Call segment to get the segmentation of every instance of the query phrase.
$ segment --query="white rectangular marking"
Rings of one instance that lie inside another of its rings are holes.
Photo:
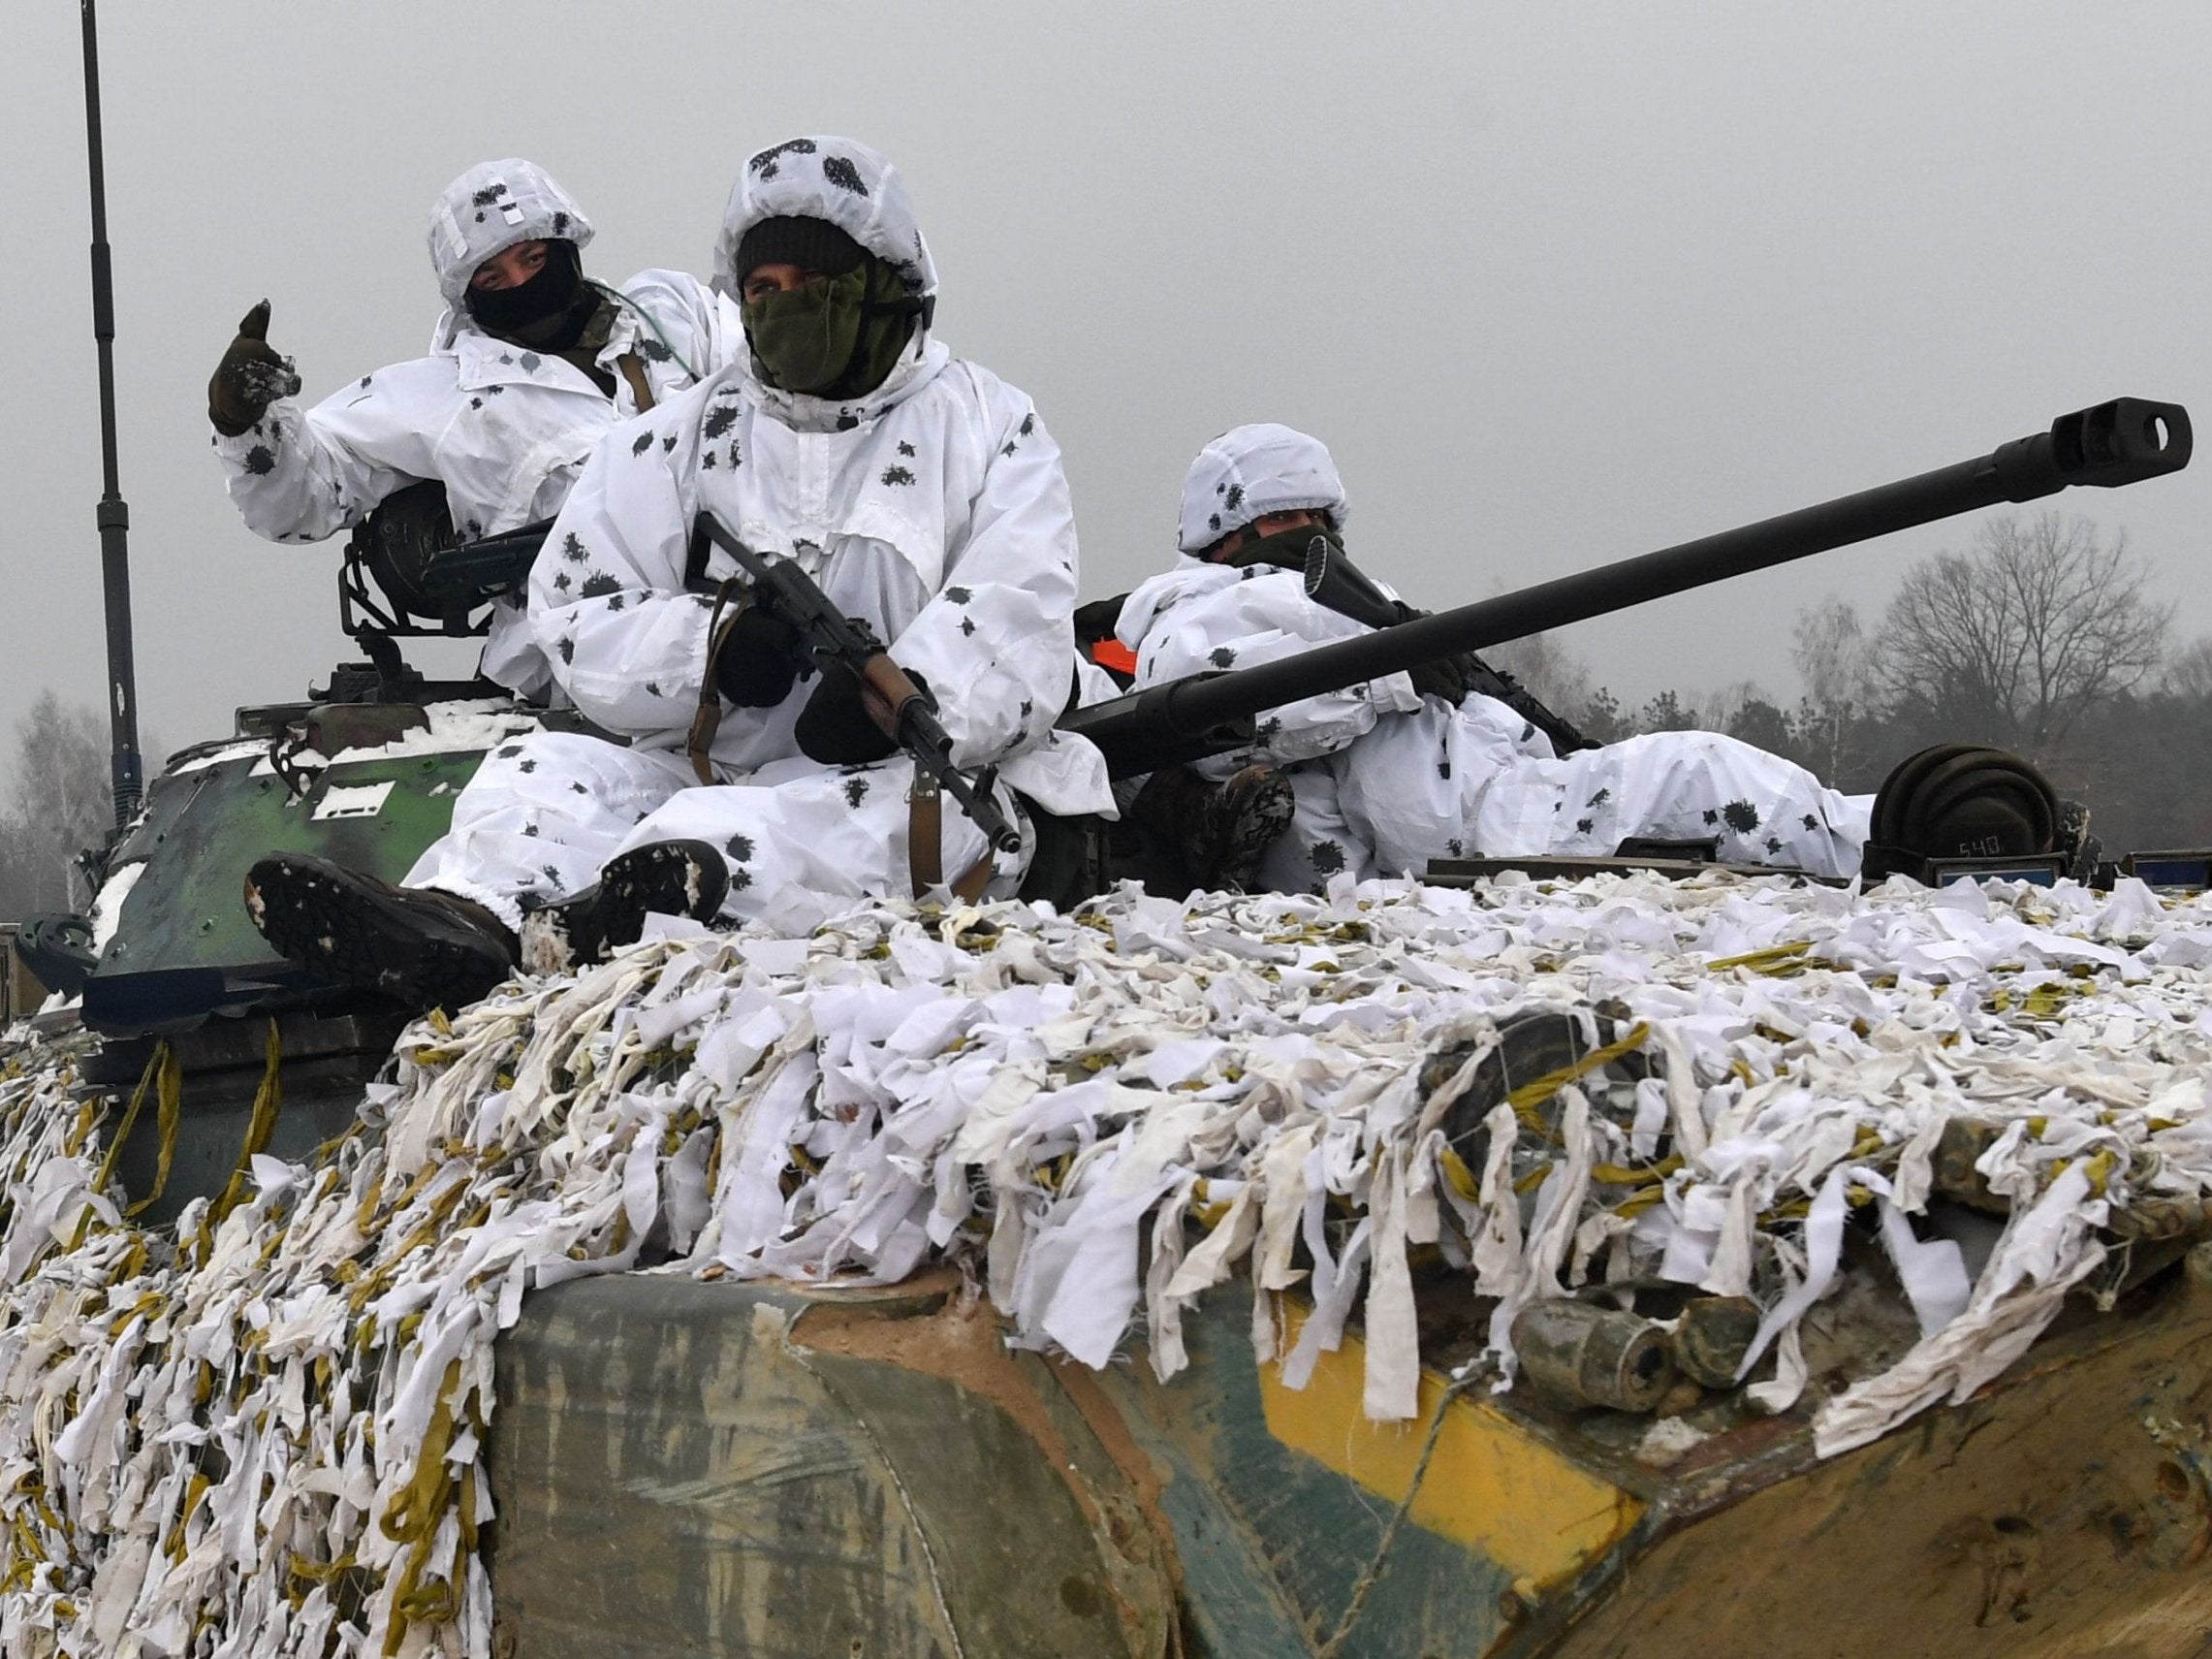
[[[379,814],[394,785],[393,780],[380,782],[356,786],[334,785],[330,787],[312,814],[313,821],[339,818],[373,817]]]

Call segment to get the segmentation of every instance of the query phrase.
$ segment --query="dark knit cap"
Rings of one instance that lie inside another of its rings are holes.
[[[862,265],[867,251],[853,238],[827,220],[802,216],[776,216],[760,220],[744,232],[738,244],[734,265],[739,282],[763,264],[787,264],[828,275],[842,275]]]

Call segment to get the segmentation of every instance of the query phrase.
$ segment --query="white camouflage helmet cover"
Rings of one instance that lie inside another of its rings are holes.
[[[458,175],[439,196],[429,213],[427,239],[430,257],[444,299],[458,310],[463,303],[471,275],[487,259],[519,242],[536,239],[566,239],[582,249],[593,237],[591,225],[572,197],[544,170],[519,157],[481,163]]]
[[[829,221],[898,271],[909,294],[925,297],[936,293],[937,272],[898,170],[880,154],[853,140],[828,136],[794,138],[750,156],[732,191],[712,258],[712,286],[736,300],[743,273],[733,269],[740,240],[755,223],[774,217],[806,217]]]
[[[1323,510],[1340,529],[1348,515],[1348,503],[1330,451],[1316,438],[1280,424],[1263,423],[1238,427],[1211,440],[1195,458],[1185,482],[1178,546],[1184,553],[1196,553],[1265,515],[1300,509]]]

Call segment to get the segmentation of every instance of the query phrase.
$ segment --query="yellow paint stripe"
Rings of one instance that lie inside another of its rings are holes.
[[[1482,1397],[1465,1394],[1452,1400],[1430,1465],[1408,1517],[1428,1530],[1472,1548],[1538,1590],[1569,1579],[1611,1549],[1639,1518],[1644,1505],[1634,1496],[1573,1463]],[[1347,1336],[1336,1353],[1322,1355],[1305,1390],[1285,1388],[1275,1363],[1258,1367],[1266,1424],[1275,1438],[1392,1504],[1405,1500],[1431,1422],[1444,1398],[1445,1379],[1425,1369],[1419,1388],[1420,1417],[1406,1424],[1375,1424],[1363,1416],[1364,1345]],[[1296,1339],[1302,1309],[1289,1318],[1285,1348]]]

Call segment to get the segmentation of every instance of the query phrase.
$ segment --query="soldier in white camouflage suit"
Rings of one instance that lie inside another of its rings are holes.
[[[1280,767],[1296,791],[1295,816],[1258,860],[1258,883],[1281,890],[1315,890],[1335,874],[1418,876],[1433,857],[1609,855],[1627,838],[1716,842],[1722,859],[1792,866],[1826,876],[1855,873],[1867,829],[1868,802],[1831,790],[1796,764],[1718,733],[1666,731],[1559,754],[1541,720],[1466,686],[1465,670],[1447,662],[1413,675],[1394,674],[1263,714],[1256,747],[1199,764],[1205,777],[1230,780],[1260,764]],[[1340,556],[1347,503],[1333,459],[1320,441],[1282,425],[1241,426],[1205,446],[1185,483],[1177,565],[1140,586],[1122,606],[1118,635],[1136,654],[1139,688],[1213,668],[1249,667],[1370,630],[1371,626],[1309,597],[1303,572],[1312,537],[1325,535]]]
[[[250,529],[276,542],[315,543],[357,524],[391,495],[420,480],[442,483],[453,526],[465,543],[553,518],[604,431],[725,367],[743,347],[736,307],[682,272],[648,269],[614,289],[583,276],[580,254],[594,233],[583,210],[548,174],[525,159],[510,158],[470,168],[442,192],[429,212],[429,255],[445,303],[427,356],[370,371],[309,408],[298,403],[294,366],[267,343],[269,302],[250,310],[209,383],[209,412],[230,493]],[[482,666],[487,676],[522,694],[544,693],[551,678],[516,602],[496,606]]]
[[[1006,810],[1013,790],[1053,813],[1113,810],[1096,748],[1052,730],[1071,692],[1078,545],[1059,450],[1024,393],[952,354],[932,331],[936,271],[896,170],[865,145],[828,137],[796,139],[751,156],[735,189],[715,253],[715,287],[740,301],[750,349],[743,361],[610,435],[597,449],[549,537],[530,579],[529,621],[560,685],[585,717],[629,744],[545,732],[495,750],[457,802],[451,833],[427,851],[399,890],[300,857],[264,860],[250,883],[263,929],[287,953],[423,1006],[477,995],[508,972],[526,939],[533,961],[574,960],[635,937],[647,909],[761,918],[795,889],[834,899],[912,891],[926,866],[1012,890],[1027,853],[991,857],[984,834],[946,798],[940,846],[919,848],[910,836],[912,773],[843,673],[819,673],[772,612],[749,607],[717,648],[710,642],[714,594],[737,569],[724,552],[694,558],[694,521],[705,510],[753,552],[797,562],[841,611],[869,624],[899,666],[932,692],[958,766],[996,765]],[[704,687],[718,720],[710,745],[692,753],[689,738]]]

